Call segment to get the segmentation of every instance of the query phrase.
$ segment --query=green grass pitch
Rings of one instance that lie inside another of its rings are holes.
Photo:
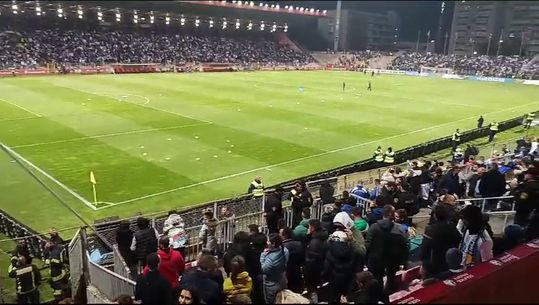
[[[243,72],[238,73],[152,74],[35,77],[0,79],[0,141],[40,169],[35,171],[52,186],[88,221],[112,215],[131,216],[138,212],[147,213],[182,207],[244,193],[254,175],[261,175],[267,185],[343,165],[370,157],[376,145],[392,146],[395,150],[450,134],[457,128],[464,130],[475,128],[477,118],[481,113],[487,121],[507,119],[539,108],[539,88],[535,86],[382,75],[371,76],[352,72]],[[81,223],[17,165],[0,153],[0,201],[3,209],[41,232],[52,225],[61,228],[77,225]],[[97,180],[98,204],[94,210],[82,201],[94,201],[88,175],[93,170]],[[65,186],[64,190],[45,177],[45,173]],[[85,200],[76,199],[66,188],[79,195]],[[368,80],[372,81],[373,91],[366,90]],[[346,81],[346,92],[342,91],[342,81]]]

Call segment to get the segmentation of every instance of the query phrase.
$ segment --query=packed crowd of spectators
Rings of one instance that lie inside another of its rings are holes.
[[[143,217],[137,221],[138,231],[132,232],[127,222],[117,234],[117,244],[127,263],[141,271],[134,298],[144,303],[179,304],[222,303],[236,304],[329,302],[384,303],[437,281],[442,281],[477,264],[487,261],[524,241],[539,238],[539,164],[536,160],[538,146],[536,138],[517,140],[513,151],[505,145],[491,155],[484,156],[476,147],[468,146],[463,156],[446,162],[412,161],[404,168],[393,166],[386,171],[370,190],[360,185],[338,197],[330,183],[322,185],[319,192],[323,213],[319,220],[311,215],[312,196],[303,182],[297,182],[289,195],[278,189],[269,194],[265,207],[267,236],[258,224],[249,225],[249,232],[223,232],[234,229],[235,218],[225,206],[217,219],[211,210],[203,211],[203,223],[198,236],[203,248],[192,267],[186,271],[182,254],[185,242],[182,217],[174,212],[169,213],[163,232],[156,232]],[[514,223],[507,226],[501,236],[494,236],[486,210],[510,210],[513,203],[516,211]],[[423,235],[416,230],[411,218],[424,207],[431,208],[431,217]],[[481,205],[471,203],[472,199],[512,195],[515,201],[487,200],[483,211]],[[289,227],[284,220],[282,201],[290,198],[293,216]],[[417,277],[405,280],[399,277],[402,270],[421,265]],[[223,234],[234,235],[225,247],[219,247],[217,241]],[[362,206],[367,201],[369,210]]]
[[[386,52],[376,51],[372,51],[366,50],[368,51],[359,51],[348,53],[350,54],[342,55],[338,58],[338,66],[348,67],[354,69],[358,69],[367,68],[369,65],[369,60],[388,54]]]
[[[419,72],[422,67],[451,68],[454,73],[464,75],[489,76],[497,77],[535,79],[539,78],[539,62],[532,62],[531,58],[515,56],[488,56],[484,55],[478,56],[465,56],[449,55],[426,53],[405,53],[394,58],[390,68],[396,70],[415,71]]]
[[[268,65],[286,64],[291,65],[302,65],[313,62],[312,57],[280,45],[276,42],[263,36],[255,38],[244,38],[210,35],[193,35],[138,32],[63,30],[57,28],[22,32],[5,31],[0,33],[0,68],[30,68],[40,66],[53,61],[60,64],[85,65],[99,65],[109,63],[155,63],[170,64],[188,62],[199,62],[236,63],[241,64],[256,63]]]

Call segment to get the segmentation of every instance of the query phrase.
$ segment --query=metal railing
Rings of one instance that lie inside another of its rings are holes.
[[[89,278],[89,282],[99,290],[103,294],[110,300],[112,300],[119,296],[123,294],[128,295],[134,295],[134,289],[136,284],[133,280],[129,279],[103,267],[98,264],[91,261],[90,256],[88,252],[86,252],[88,262]]]
[[[0,210],[0,232],[5,235],[11,238],[15,239],[19,242],[23,242],[27,245],[30,252],[34,257],[40,258],[44,258],[44,246],[47,240],[39,234],[24,225],[20,223],[10,216],[4,211]]]

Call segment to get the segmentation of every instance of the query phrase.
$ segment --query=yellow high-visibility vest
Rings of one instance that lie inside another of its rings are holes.
[[[490,128],[491,131],[498,131],[498,123],[491,123]]]
[[[452,141],[456,142],[460,142],[460,135],[461,137],[460,133],[456,132],[455,132],[452,137]]]
[[[251,183],[254,187],[253,192],[252,190],[253,197],[262,197],[264,193],[264,187],[262,183],[259,183],[253,180]]]
[[[376,150],[374,153],[374,157],[375,161],[379,162],[383,162],[384,160],[384,152],[381,150]]]
[[[394,157],[395,152],[391,151],[392,152],[386,151],[385,154],[384,162],[389,164],[393,164],[395,162]]]

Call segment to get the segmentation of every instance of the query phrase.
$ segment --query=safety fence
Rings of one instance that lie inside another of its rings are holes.
[[[23,224],[17,221],[2,210],[0,210],[0,232],[5,235],[13,239],[26,244],[30,252],[34,257],[43,258],[44,252],[44,246],[47,240],[36,232]]]

